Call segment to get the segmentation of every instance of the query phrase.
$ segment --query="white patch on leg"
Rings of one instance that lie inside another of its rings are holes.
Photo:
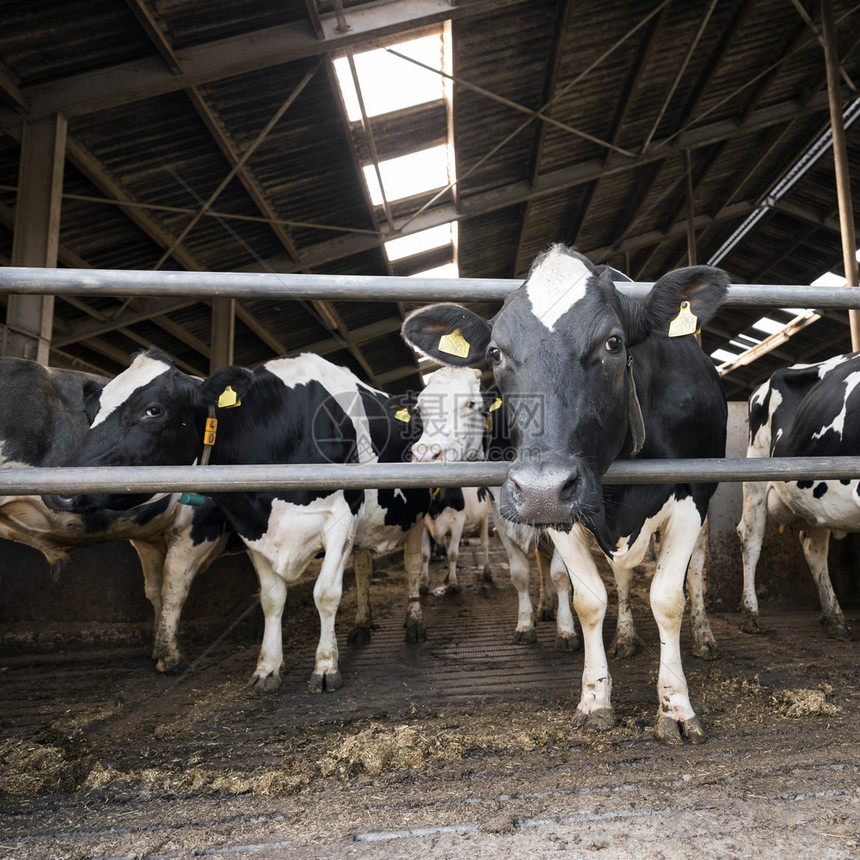
[[[587,285],[593,273],[585,262],[556,246],[547,255],[529,277],[526,286],[526,291],[532,306],[533,313],[551,333],[554,329],[555,323],[577,302],[584,297]]]

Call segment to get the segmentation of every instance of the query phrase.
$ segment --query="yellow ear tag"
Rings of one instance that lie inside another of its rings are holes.
[[[492,412],[500,408],[502,404],[502,401],[500,397],[497,397],[490,407],[488,411]]]
[[[233,408],[241,405],[241,402],[232,387],[228,385],[219,397],[218,402],[218,408]]]
[[[699,333],[698,322],[697,318],[691,310],[689,302],[685,301],[681,303],[678,316],[671,321],[669,328],[669,337],[677,337],[689,335],[694,335]]]
[[[467,358],[470,351],[470,343],[464,338],[459,329],[455,329],[452,333],[444,335],[440,338],[438,349],[442,352],[463,358]]]
[[[404,407],[397,411],[394,416],[396,420],[400,421],[404,423],[409,423],[411,419],[411,414],[408,408]]]

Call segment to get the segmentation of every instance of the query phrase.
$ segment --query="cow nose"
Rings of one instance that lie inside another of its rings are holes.
[[[440,446],[434,445],[423,445],[414,447],[412,456],[413,462],[423,462],[427,463],[440,462],[444,462],[444,451]]]
[[[502,505],[508,512],[513,511],[518,519],[524,522],[539,524],[551,524],[570,523],[573,519],[573,509],[580,497],[582,488],[582,473],[580,467],[574,464],[565,468],[541,469],[512,467],[502,489]]]

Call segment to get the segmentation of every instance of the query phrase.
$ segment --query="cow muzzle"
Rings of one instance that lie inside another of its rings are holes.
[[[588,480],[579,464],[573,463],[565,466],[539,467],[531,465],[512,466],[502,487],[500,502],[500,512],[507,518],[526,523],[550,525],[569,524],[580,521]]]

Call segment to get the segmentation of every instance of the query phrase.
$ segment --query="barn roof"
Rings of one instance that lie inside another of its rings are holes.
[[[828,270],[843,271],[819,3],[808,0],[576,0],[384,0],[277,0],[127,0],[69,0],[62,4],[0,2],[0,264],[10,265],[22,122],[62,113],[68,121],[58,265],[69,267],[406,275],[454,261],[462,277],[523,278],[535,254],[560,240],[645,282],[688,262],[688,226],[695,230],[697,262],[718,261],[739,284],[807,284]],[[393,392],[420,385],[416,358],[398,337],[404,302],[297,302],[240,301],[235,313],[235,362],[252,365],[278,354],[313,349]],[[207,373],[211,348],[210,304],[185,300],[57,298],[51,363],[117,373],[140,346],[156,344],[193,372]],[[451,76],[441,99],[364,120],[347,119],[332,61],[423,35],[438,35]],[[369,199],[362,167],[445,142],[452,146],[456,186],[380,205]],[[725,376],[727,395],[738,398],[785,363],[816,360],[851,349],[846,315],[826,311],[787,342]],[[860,123],[855,123],[860,56],[860,12],[853,0],[833,0],[851,176],[860,174]],[[707,353],[763,337],[751,327],[761,311],[724,309],[701,334]],[[385,240],[456,221],[456,242],[391,262],[384,249]],[[796,312],[774,311],[767,316],[786,323]]]

